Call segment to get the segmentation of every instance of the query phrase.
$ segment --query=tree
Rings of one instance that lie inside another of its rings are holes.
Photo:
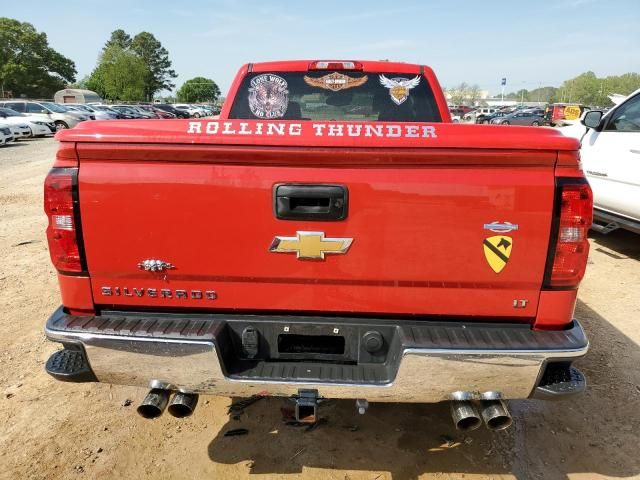
[[[131,51],[123,49],[117,43],[105,48],[99,59],[97,66],[86,83],[87,88],[93,90],[105,99],[127,101],[138,101],[145,98],[145,85],[144,80],[148,74],[148,69],[144,61]]]
[[[119,47],[124,50],[128,49],[131,45],[132,40],[130,36],[125,31],[121,29],[117,29],[111,33],[111,37],[106,43],[103,51],[110,47],[115,45]]]
[[[74,62],[56,51],[48,45],[48,40],[46,34],[37,32],[32,24],[0,16],[0,95],[4,96],[4,92],[9,91],[15,96],[24,95],[30,97],[52,97],[54,92],[73,82],[77,73]]]
[[[143,60],[147,67],[148,71],[144,78],[144,93],[146,100],[151,101],[155,93],[161,90],[171,90],[176,86],[170,80],[177,78],[177,74],[171,68],[172,63],[169,59],[168,52],[156,38],[150,32],[141,32],[135,36],[131,42],[130,48],[134,52]]]
[[[177,96],[180,101],[188,103],[203,102],[215,102],[220,94],[220,90],[216,83],[213,80],[202,77],[196,77],[186,81],[177,92]]]

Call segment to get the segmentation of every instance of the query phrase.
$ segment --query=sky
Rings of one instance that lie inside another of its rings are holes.
[[[132,36],[141,31],[152,32],[168,50],[178,77],[175,81],[178,87],[187,79],[197,76],[213,78],[225,94],[237,70],[243,63],[283,59],[385,59],[425,64],[433,68],[443,86],[450,87],[463,82],[476,84],[494,94],[499,93],[501,77],[507,77],[507,92],[550,85],[558,86],[565,80],[591,69],[599,76],[616,75],[640,69],[640,0],[468,0],[376,1],[372,0],[266,1],[243,0],[151,1],[92,0],[56,2],[36,0],[26,8],[19,2],[2,1],[0,15],[28,22],[47,34],[51,46],[75,62],[79,79],[90,73],[95,66],[99,52],[114,29],[122,28]]]

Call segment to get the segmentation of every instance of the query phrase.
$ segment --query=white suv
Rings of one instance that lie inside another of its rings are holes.
[[[581,164],[593,192],[594,200],[594,230],[605,234],[620,227],[640,234],[640,89],[634,92],[621,103],[614,107],[605,114],[596,110],[587,112],[581,121],[588,129],[581,141]]]
[[[53,122],[58,130],[75,127],[81,121],[89,120],[89,116],[83,114],[71,112],[56,104],[51,102],[41,102],[17,100],[0,102],[0,107],[4,107],[9,108],[20,113],[24,113],[30,116],[36,116],[46,122]]]

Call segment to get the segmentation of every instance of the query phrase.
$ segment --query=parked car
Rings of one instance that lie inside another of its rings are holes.
[[[73,108],[76,110],[90,114],[96,120],[111,120],[116,119],[119,117],[118,113],[114,111],[100,110],[97,109],[93,106],[85,104],[66,104],[63,106]]]
[[[133,110],[143,116],[143,118],[150,119],[157,119],[161,117],[153,112],[147,110],[140,105],[125,105],[129,108]]]
[[[157,117],[167,119],[176,118],[176,115],[170,112],[160,109],[153,105],[142,104],[138,107],[148,112],[155,114]]]
[[[494,107],[477,107],[476,109],[471,111],[464,115],[463,120],[468,121],[472,121],[476,123],[482,123],[482,121],[485,117],[494,113],[498,110]]]
[[[176,109],[175,107],[169,104],[155,104],[154,106],[160,109],[173,114],[178,118],[190,118],[190,114],[185,110]]]
[[[81,114],[88,115],[90,120],[95,120],[96,118],[94,114],[76,106],[70,105],[64,104],[66,105],[59,105],[67,111],[70,112]]]
[[[148,117],[140,112],[128,106],[124,105],[110,105],[110,108],[115,110],[125,115],[131,119],[144,119]]]
[[[58,130],[76,127],[78,123],[88,120],[90,116],[75,112],[71,112],[52,102],[41,102],[18,100],[0,102],[0,107],[10,108],[15,111],[37,117],[46,122],[53,122]]]
[[[115,115],[116,119],[132,119],[138,117],[121,112],[106,105],[98,104],[93,104],[90,106],[98,111],[106,112]]]
[[[189,117],[198,118],[204,116],[202,111],[199,109],[193,107],[193,106],[186,104],[173,104],[174,108],[187,112],[189,115]]]
[[[53,122],[46,122],[35,116],[31,116],[20,113],[8,108],[0,107],[0,122],[8,124],[27,124],[31,130],[32,136],[43,136],[55,133],[56,127]]]
[[[484,116],[483,118],[479,119],[476,120],[476,123],[487,124],[491,123],[493,119],[497,118],[501,118],[506,116],[510,114],[509,112],[505,111],[498,110],[493,113],[489,115]]]
[[[594,199],[594,217],[597,221],[593,227],[604,234],[619,228],[626,229],[640,234],[640,88],[630,95],[627,99],[604,114],[597,110],[587,112],[582,121],[588,129],[581,142],[581,157],[582,167],[593,191]]]
[[[32,137],[32,132],[28,124],[24,123],[8,123],[9,126],[14,136],[14,139],[17,140]]]
[[[496,117],[491,120],[491,124],[510,125],[515,125],[538,126],[543,125],[544,119],[541,115],[537,115],[530,113],[517,111],[502,117]]]
[[[0,146],[3,146],[10,142],[14,142],[14,136],[10,127],[8,124],[0,123]]]

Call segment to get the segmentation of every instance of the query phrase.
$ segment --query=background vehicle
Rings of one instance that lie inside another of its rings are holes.
[[[553,126],[566,124],[567,122],[578,121],[583,113],[588,108],[583,105],[579,104],[553,103],[555,104],[548,105],[545,110],[544,117],[545,124]]]
[[[70,105],[64,104],[66,105],[60,105],[65,111],[74,113],[81,114],[88,116],[90,120],[94,120],[96,119],[95,114],[92,113],[76,106]]]
[[[143,116],[143,118],[150,119],[157,119],[161,117],[155,113],[144,108],[140,105],[134,105],[130,104],[126,106]]]
[[[315,422],[320,397],[361,399],[358,408],[366,411],[366,400],[393,402],[450,402],[458,429],[478,428],[482,422],[495,431],[512,423],[504,399],[565,397],[585,389],[585,378],[570,363],[586,353],[587,341],[581,326],[573,317],[578,285],[586,269],[592,203],[589,188],[578,166],[578,142],[552,129],[510,128],[451,124],[444,95],[431,68],[403,62],[307,61],[255,63],[241,67],[218,121],[209,119],[184,122],[89,122],[79,130],[60,133],[59,160],[45,181],[45,209],[50,218],[48,236],[52,261],[58,270],[64,305],[47,320],[46,336],[65,345],[46,365],[50,375],[70,381],[102,381],[156,388],[138,408],[141,416],[160,416],[172,395],[170,414],[189,415],[200,392],[242,397],[256,391],[293,398],[297,421]]]
[[[90,106],[97,111],[106,112],[116,117],[114,119],[130,119],[137,118],[136,116],[124,113],[105,105],[98,104],[94,104]]]
[[[146,119],[150,118],[148,114],[141,112],[126,105],[110,105],[110,108],[117,111],[122,114],[125,115],[131,119]]]
[[[0,122],[8,124],[16,123],[21,124],[27,124],[31,130],[32,135],[37,137],[48,135],[56,132],[55,123],[42,121],[39,117],[25,115],[8,108],[0,107]]]
[[[23,101],[13,100],[11,101],[4,101],[0,102],[0,107],[4,107],[9,108],[20,113],[24,113],[46,122],[53,122],[58,130],[75,127],[79,123],[89,119],[88,115],[71,112],[69,112],[62,107],[52,102],[45,102]]]
[[[73,104],[67,103],[63,105],[66,107],[73,108],[78,111],[87,113],[92,116],[92,119],[97,120],[110,120],[117,119],[118,115],[116,111],[99,110],[94,107],[90,105],[84,104]]]
[[[178,118],[190,118],[190,114],[185,110],[180,110],[175,108],[171,105],[158,103],[153,105],[157,108],[173,114]]]
[[[14,142],[14,136],[12,131],[9,125],[2,123],[0,123],[0,146],[3,146],[10,142]]]
[[[186,104],[173,104],[173,107],[179,110],[181,110],[187,113],[192,118],[199,118],[203,116],[203,111],[190,105]]]
[[[176,118],[176,115],[170,112],[163,110],[152,105],[142,105],[142,104],[138,106],[138,107],[143,110],[153,114],[157,116],[159,118],[165,118],[167,119],[172,118]]]
[[[510,113],[506,111],[502,111],[498,110],[491,114],[485,116],[479,120],[476,120],[476,123],[487,124],[492,123],[492,120],[497,118],[501,118],[506,116],[510,114]]]
[[[21,122],[23,123],[9,123],[7,124],[11,130],[13,134],[15,140],[20,140],[20,139],[32,137],[32,132],[30,128],[27,123]]]
[[[582,167],[593,191],[594,199],[594,217],[597,221],[593,228],[603,233],[607,233],[618,228],[626,229],[640,234],[640,90],[636,90],[624,101],[603,115],[601,111],[590,111],[585,114],[583,124],[589,127],[581,142],[581,155]]]
[[[482,123],[482,120],[487,116],[492,114],[496,112],[498,108],[490,107],[477,107],[476,109],[464,115],[464,121],[471,121],[477,123]]]
[[[492,124],[509,125],[534,126],[538,126],[543,125],[544,119],[541,115],[537,115],[532,113],[521,111],[517,111],[510,114],[500,117],[496,117],[492,118],[491,122]]]

